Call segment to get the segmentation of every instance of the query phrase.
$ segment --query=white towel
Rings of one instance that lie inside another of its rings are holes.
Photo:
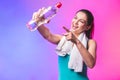
[[[57,47],[56,48],[56,53],[60,56],[65,56],[67,54],[71,55],[70,56],[68,64],[68,68],[73,69],[74,69],[75,72],[82,72],[83,66],[83,60],[79,50],[78,50],[77,46],[72,43],[74,42],[68,41],[67,41],[65,36],[63,36],[63,37],[60,41]],[[82,44],[83,44],[86,49],[87,47],[87,43],[88,39],[85,33],[84,32],[82,33],[78,36],[78,38]]]

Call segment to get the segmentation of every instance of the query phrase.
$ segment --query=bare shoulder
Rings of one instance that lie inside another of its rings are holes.
[[[95,56],[97,47],[97,44],[95,40],[91,39],[89,39],[88,44],[88,50],[91,54]]]
[[[89,39],[88,41],[88,45],[91,46],[92,45],[96,46],[97,44],[95,40],[93,39]]]
[[[93,56],[94,59],[96,59],[96,55],[97,45],[96,41],[92,39],[89,39],[88,44],[88,49],[89,53]]]

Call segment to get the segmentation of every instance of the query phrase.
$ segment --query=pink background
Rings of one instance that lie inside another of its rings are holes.
[[[60,1],[63,5],[58,12],[58,14],[52,19],[50,23],[46,25],[51,31],[51,32],[60,34],[65,32],[62,28],[62,26],[70,27],[71,21],[74,16],[75,12],[80,9],[86,9],[90,10],[93,14],[95,19],[95,26],[94,39],[96,40],[97,44],[97,58],[96,65],[93,69],[89,69],[88,71],[88,75],[90,80],[120,80],[120,27],[120,0],[4,0],[0,2],[0,46],[0,80],[57,80],[58,74],[58,70],[57,56],[54,50],[56,46],[50,43],[43,39],[41,35],[37,31],[33,32],[31,32],[26,28],[26,24],[31,18],[33,12],[44,6],[47,7],[50,5],[54,5],[56,3]]]

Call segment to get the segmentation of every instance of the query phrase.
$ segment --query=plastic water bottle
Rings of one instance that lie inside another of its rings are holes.
[[[40,13],[40,17],[41,17],[45,20],[37,22],[33,20],[31,20],[27,23],[26,27],[27,25],[27,27],[30,31],[34,31],[41,25],[47,23],[50,19],[51,21],[51,17],[52,19],[56,14],[58,9],[62,6],[61,2],[59,2],[54,6],[50,6],[46,9],[45,10],[41,15]]]

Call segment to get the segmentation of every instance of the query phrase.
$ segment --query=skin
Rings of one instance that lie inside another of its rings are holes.
[[[91,39],[89,39],[88,44],[88,50],[84,47],[82,43],[79,41],[77,37],[78,37],[78,35],[82,34],[80,33],[88,30],[92,27],[88,26],[87,25],[87,18],[86,14],[82,12],[78,12],[72,20],[71,25],[71,26],[70,30],[65,27],[62,28],[67,32],[63,35],[66,36],[66,39],[73,42],[77,47],[80,52],[83,59],[83,60],[87,66],[87,67],[92,68],[95,66],[96,58],[96,46],[97,48],[95,40]],[[39,32],[45,39],[54,44],[58,44],[61,39],[63,36],[58,34],[52,34],[48,28],[44,25],[42,25],[38,27],[38,30]],[[43,8],[33,14],[33,21],[34,19],[37,23],[38,22],[42,20],[42,18],[38,16],[46,9],[44,8]]]

